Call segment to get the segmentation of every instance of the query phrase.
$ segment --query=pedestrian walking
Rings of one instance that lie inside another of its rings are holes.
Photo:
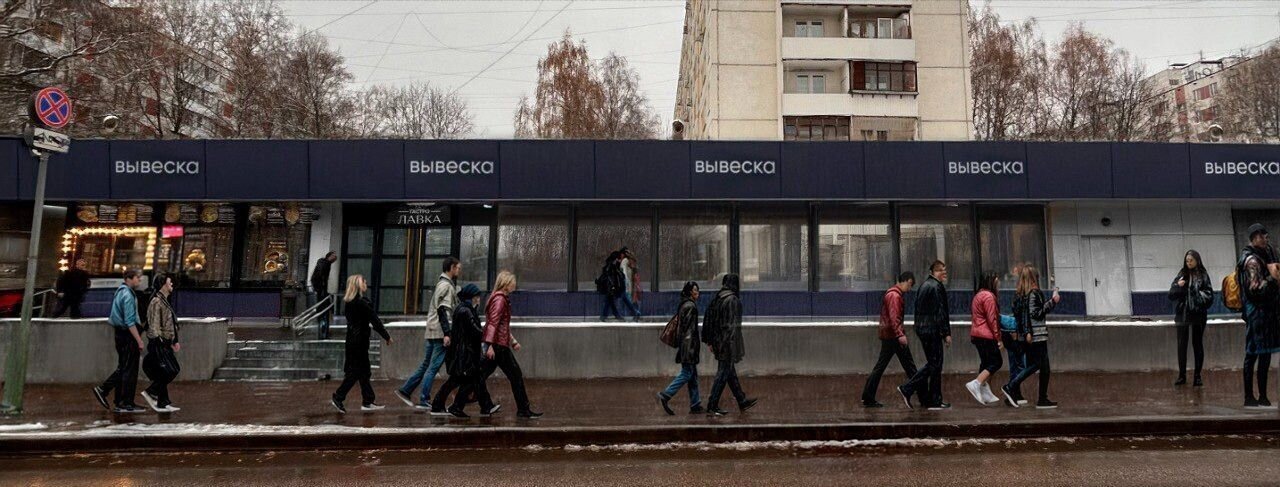
[[[331,398],[331,405],[341,413],[346,413],[344,402],[349,391],[358,382],[361,389],[362,403],[361,410],[367,412],[385,408],[375,402],[375,394],[371,382],[371,369],[369,357],[371,330],[381,336],[389,346],[393,341],[384,327],[371,302],[366,296],[367,290],[367,283],[361,274],[354,274],[347,279],[343,300],[345,304],[344,314],[347,324],[344,359],[344,379]]]
[[[180,410],[172,401],[167,387],[177,376],[180,371],[180,365],[175,354],[181,350],[178,321],[171,304],[172,295],[175,288],[174,280],[168,276],[161,274],[154,279],[152,285],[154,290],[147,307],[147,354],[143,362],[143,369],[152,381],[149,387],[142,392],[142,396],[154,411],[162,413],[172,413]]]
[[[638,321],[642,315],[640,308],[640,302],[641,290],[639,274],[639,265],[637,260],[632,252],[626,246],[620,250],[622,259],[620,263],[620,268],[623,272],[625,289],[622,295],[622,301],[627,310],[632,316],[632,321]]]
[[[517,416],[521,418],[534,419],[541,417],[544,413],[534,411],[528,398],[521,369],[514,353],[521,349],[521,345],[511,332],[510,325],[512,313],[509,298],[510,293],[515,291],[517,284],[516,277],[510,272],[505,270],[500,272],[495,280],[494,289],[486,304],[486,325],[484,331],[482,348],[486,359],[482,375],[485,381],[497,369],[501,369],[510,383],[517,406]]]
[[[973,299],[971,306],[971,326],[970,331],[971,341],[977,350],[980,359],[979,372],[975,379],[966,384],[966,388],[979,403],[984,405],[998,403],[999,399],[990,391],[989,380],[1002,366],[1001,352],[1004,346],[999,324],[1000,318],[997,295],[1000,281],[999,275],[994,272],[987,272],[982,278],[980,288]]]
[[[430,414],[434,416],[450,415],[455,417],[464,418],[468,417],[464,410],[469,398],[473,396],[480,402],[482,416],[493,415],[500,407],[493,404],[489,394],[482,381],[483,355],[482,344],[484,331],[479,313],[476,309],[480,300],[481,290],[474,284],[467,284],[458,293],[459,304],[454,311],[450,335],[451,343],[446,347],[445,366],[448,378],[437,393],[433,401]],[[452,405],[446,409],[445,405],[449,396],[456,388],[457,393]]]
[[[735,367],[745,357],[745,344],[742,333],[742,305],[740,295],[740,275],[730,273],[723,276],[722,287],[708,307],[701,338],[707,344],[717,361],[717,371],[706,410],[709,415],[722,416],[728,413],[719,407],[719,401],[725,387],[728,386],[738,405],[740,412],[745,412],[756,405],[757,399],[747,397],[741,386]]]
[[[865,384],[862,394],[863,407],[878,408],[885,406],[876,399],[880,380],[890,361],[896,356],[904,371],[908,380],[918,372],[908,345],[908,339],[904,331],[905,302],[904,294],[914,288],[915,278],[913,272],[907,271],[898,276],[897,283],[886,291],[882,299],[879,322],[878,337],[881,343],[880,354]]]
[[[944,347],[952,343],[948,297],[945,285],[948,280],[947,266],[940,260],[935,260],[930,267],[930,275],[921,286],[916,298],[914,311],[915,329],[925,354],[926,364],[906,383],[897,388],[909,408],[911,407],[910,396],[918,392],[921,405],[930,410],[942,410],[950,408],[950,404],[943,401],[941,384],[944,356]]]
[[[1195,250],[1188,250],[1184,256],[1184,266],[1174,278],[1169,291],[1169,299],[1174,303],[1177,339],[1179,374],[1174,386],[1186,385],[1187,357],[1188,341],[1193,348],[1195,364],[1193,386],[1198,387],[1204,386],[1201,374],[1204,360],[1204,347],[1203,342],[1208,310],[1212,305],[1214,298],[1213,284],[1201,260],[1200,254]]]
[[[82,319],[82,305],[86,295],[91,286],[91,281],[88,274],[84,269],[87,262],[83,259],[77,259],[72,267],[63,272],[55,282],[55,291],[58,298],[58,305],[53,315],[54,319],[60,317],[69,310],[71,319]]]
[[[337,259],[337,252],[333,251],[329,251],[324,257],[318,260],[310,279],[310,283],[316,296],[316,303],[322,302],[330,296],[329,289],[329,282],[332,265]],[[319,339],[324,340],[330,338],[330,312],[325,312],[318,319]],[[332,309],[336,309],[336,302],[335,305]]]
[[[1013,407],[1020,407],[1018,399],[1022,397],[1021,384],[1033,374],[1039,373],[1038,409],[1051,409],[1057,407],[1057,403],[1050,400],[1048,394],[1049,382],[1051,373],[1048,347],[1049,335],[1046,320],[1047,316],[1061,300],[1059,293],[1055,288],[1051,298],[1046,299],[1039,286],[1039,274],[1035,267],[1027,266],[1022,269],[1022,274],[1017,285],[1013,309],[1018,328],[1017,332],[1018,338],[1026,343],[1027,361],[1026,367],[1006,385],[1002,387],[1006,402]]]
[[[459,299],[456,286],[456,280],[461,272],[462,266],[457,258],[449,256],[442,263],[442,269],[429,303],[425,331],[423,360],[417,369],[394,394],[407,405],[424,410],[433,409],[430,394],[434,380],[445,360],[446,348],[450,345],[451,317],[458,304]],[[419,401],[415,404],[411,396],[421,383],[421,391]]]
[[[1267,392],[1268,376],[1272,353],[1280,352],[1280,305],[1280,264],[1270,242],[1268,233],[1263,225],[1255,223],[1248,228],[1250,245],[1243,249],[1237,265],[1236,276],[1242,308],[1242,315],[1246,325],[1246,340],[1243,376],[1244,381],[1245,407],[1271,407]],[[1256,377],[1257,396],[1253,395]]]
[[[139,271],[130,269],[123,272],[123,283],[117,288],[112,301],[108,321],[114,332],[114,341],[118,360],[116,370],[100,385],[93,388],[94,397],[103,407],[118,413],[136,413],[145,411],[134,402],[140,354],[145,347],[138,328],[140,324],[137,300],[134,290],[141,285],[142,276]],[[108,405],[106,396],[114,390],[114,408]]]
[[[1009,373],[1010,377],[1015,377],[1026,367],[1026,361],[1025,342],[1017,337],[1017,321],[1012,315],[1000,314],[1000,323],[1001,341],[1004,345],[1007,356]],[[1015,400],[1020,405],[1024,405],[1028,402],[1022,397],[1019,390],[1015,390]],[[1014,283],[1020,278],[1015,276]]]
[[[697,304],[700,294],[698,283],[690,280],[684,284],[681,294],[681,300],[676,315],[678,322],[676,337],[677,348],[675,362],[681,365],[681,371],[670,383],[665,390],[657,394],[658,402],[667,415],[675,415],[668,402],[683,388],[687,386],[690,400],[690,414],[696,414],[704,412],[700,399],[697,367],[700,357],[700,345],[701,341],[698,323],[699,317]]]
[[[595,281],[598,293],[602,295],[604,301],[601,312],[600,321],[606,321],[610,313],[621,322],[622,318],[617,306],[617,302],[625,290],[624,276],[621,267],[622,252],[613,250],[606,259],[600,274]]]

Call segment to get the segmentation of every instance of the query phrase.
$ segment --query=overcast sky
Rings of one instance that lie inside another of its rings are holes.
[[[627,57],[640,74],[641,86],[666,127],[672,113],[679,62],[684,1],[649,0],[629,1],[424,1],[366,0],[344,1],[294,0],[280,2],[294,24],[325,34],[343,54],[358,86],[425,81],[455,90],[466,99],[476,119],[477,137],[504,138],[512,136],[512,114],[521,95],[533,92],[538,58],[567,29],[586,42],[592,58],[599,59],[613,51]],[[1088,29],[1111,39],[1141,58],[1152,73],[1172,62],[1194,61],[1202,51],[1206,58],[1218,57],[1280,37],[1280,1],[1171,0],[1163,1],[1108,1],[992,0],[992,5],[1003,18],[1011,21],[1036,16],[1046,39],[1052,43],[1071,22],[1082,22]],[[970,3],[977,9],[983,2],[975,1]]]

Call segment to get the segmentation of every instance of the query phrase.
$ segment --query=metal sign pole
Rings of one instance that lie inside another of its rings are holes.
[[[5,367],[5,376],[3,402],[0,409],[7,413],[18,414],[22,412],[24,388],[28,357],[34,296],[34,288],[37,276],[43,212],[46,184],[46,174],[49,156],[47,151],[38,151],[38,164],[31,232],[27,257],[27,264],[20,323],[14,327],[10,338]]]

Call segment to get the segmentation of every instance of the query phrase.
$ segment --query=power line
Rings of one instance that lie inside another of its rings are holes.
[[[377,62],[366,78],[366,81],[372,77],[374,73],[378,70],[390,49],[391,45],[387,45],[383,51]],[[400,31],[402,29],[406,19],[402,18],[396,29],[396,30],[392,37],[393,42],[397,38]]]
[[[451,47],[429,46],[421,44],[398,42],[392,42],[373,39],[356,38],[343,36],[327,35],[331,39],[354,41],[382,44],[388,44],[410,47],[431,47],[427,50],[396,53],[392,55],[417,54],[462,49],[466,48],[495,47],[501,46],[507,43],[494,43]],[[683,20],[675,20],[612,28],[580,32],[572,35],[578,36],[635,29],[678,23],[683,23]],[[560,35],[524,39],[519,43],[541,40],[558,40]]]
[[[508,14],[538,12],[538,10],[491,10],[487,11],[460,11],[402,12],[372,13],[358,14],[358,16],[403,16],[415,13],[435,15],[457,15],[480,14]],[[685,2],[673,2],[669,5],[652,5],[605,7],[589,7],[570,9],[569,12],[603,11],[616,10],[630,10],[663,9],[681,8]],[[283,14],[287,17],[316,17],[333,16],[342,14],[316,13],[300,13],[298,14]],[[346,14],[349,16],[354,14]]]
[[[1055,14],[1035,17],[1038,19],[1085,14],[1103,13],[1139,9],[1155,9],[1164,8],[1161,6],[1170,6],[1181,5],[1199,2],[1201,0],[1190,0],[1181,2],[1160,4],[1107,9],[1097,10],[1092,10],[1087,12]]]
[[[315,32],[337,22],[353,15],[378,2],[378,0],[373,0],[368,3],[351,11],[341,15],[336,18],[317,27],[309,30],[309,32]]]
[[[451,90],[450,94],[454,93],[467,85],[490,68],[494,66],[522,44],[528,41],[534,35],[562,13],[572,4],[572,0],[567,3],[559,10],[540,25],[539,27],[535,29],[520,42],[514,45],[505,53],[492,62],[479,72],[457,87]]]
[[[1184,20],[1207,19],[1236,18],[1257,18],[1258,14],[1237,14],[1235,15],[1217,15],[1195,16],[1157,17],[1150,17],[1090,18],[1068,19],[1053,19],[1043,20],[1039,18],[1032,17],[1038,22],[1081,22],[1104,21],[1128,21],[1151,20]],[[1000,23],[1012,23],[1030,19],[1029,17],[1022,19],[1017,19],[1001,20]]]

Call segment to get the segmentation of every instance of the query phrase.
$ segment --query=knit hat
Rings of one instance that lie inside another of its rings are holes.
[[[466,284],[458,293],[458,297],[463,300],[469,300],[476,296],[481,295],[481,290],[477,285],[473,284]]]

